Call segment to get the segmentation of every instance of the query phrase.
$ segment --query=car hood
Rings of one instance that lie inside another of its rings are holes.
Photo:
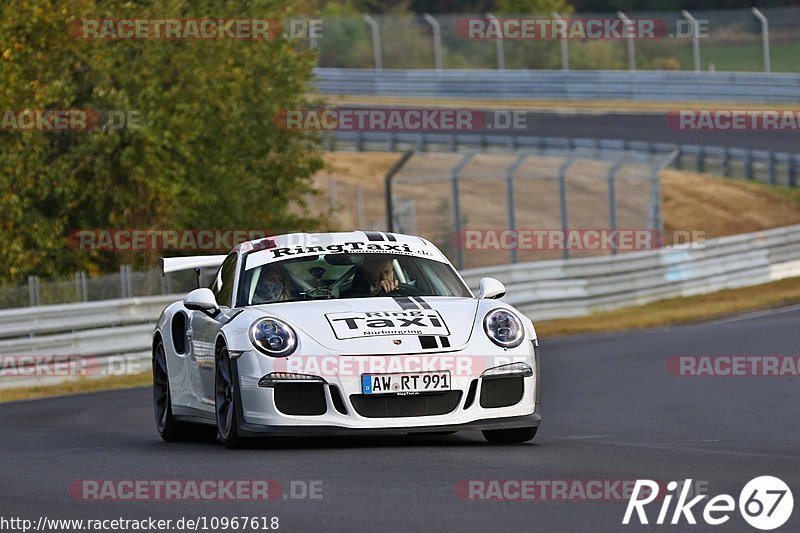
[[[306,302],[292,302],[258,306],[264,314],[282,319],[330,351],[350,355],[383,354],[403,354],[458,350],[466,346],[471,336],[478,304],[477,299],[458,297],[394,297],[375,297],[356,299],[324,300]]]

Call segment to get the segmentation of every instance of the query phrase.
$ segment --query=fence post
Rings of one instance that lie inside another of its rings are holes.
[[[698,149],[696,164],[696,169],[698,173],[705,173],[705,147],[701,144]]]
[[[730,177],[730,149],[727,147],[723,148],[722,167],[722,173],[724,177]]]
[[[85,271],[80,271],[75,273],[76,289],[76,293],[78,301],[87,302],[88,300],[88,291],[86,275]]]
[[[699,27],[696,19],[686,10],[682,10],[681,13],[683,17],[690,21],[693,30],[692,33],[693,57],[694,65],[694,70],[698,73],[701,69],[700,60],[699,37]]]
[[[486,17],[489,19],[492,19],[496,31],[498,36],[496,40],[497,68],[499,70],[505,70],[504,44],[503,39],[502,29],[499,22],[495,16],[491,13],[486,13]]]
[[[627,37],[628,62],[629,70],[634,71],[636,70],[635,47],[635,27],[632,21],[622,12],[618,10],[617,15],[623,22],[626,29],[626,33],[630,33]]]
[[[433,33],[434,57],[436,70],[443,70],[443,64],[441,42],[441,37],[440,26],[438,22],[434,17],[427,13],[423,14],[424,20],[431,26]]]
[[[777,180],[775,170],[775,155],[773,151],[769,151],[768,156],[767,173],[768,171],[768,180],[770,184],[776,184]]]
[[[453,200],[454,222],[454,236],[456,259],[456,267],[460,270],[464,268],[463,246],[461,239],[461,228],[462,224],[459,185],[460,174],[476,154],[476,152],[471,152],[464,155],[457,165],[453,169],[451,173],[451,183]]]
[[[569,168],[574,162],[576,158],[576,155],[571,153],[560,167],[558,175],[559,183],[560,213],[561,223],[561,227],[565,244],[563,250],[563,259],[569,259],[569,250],[566,244],[567,240],[568,222],[566,180],[566,174]]]
[[[120,298],[127,298],[132,297],[131,269],[130,265],[120,265]]]
[[[371,28],[373,45],[374,61],[374,70],[382,70],[382,55],[380,34],[380,30],[378,22],[373,17],[368,14],[363,14],[362,17]]]
[[[40,305],[41,297],[41,292],[39,280],[39,277],[31,274],[28,278],[28,282],[29,302],[30,306],[36,306]]]
[[[615,189],[616,181],[616,176],[623,165],[625,161],[625,154],[623,154],[614,164],[609,171],[608,175],[609,213],[609,221],[612,234],[617,230],[617,214],[616,193]],[[611,254],[616,255],[617,251],[616,247],[612,247]]]
[[[358,185],[356,187],[356,208],[357,228],[361,229],[365,228],[364,213],[364,191],[362,186]]]
[[[338,202],[337,193],[337,181],[335,177],[331,177],[329,180],[329,194],[330,208],[334,211],[337,207]]]
[[[762,41],[764,64],[764,71],[768,73],[771,72],[769,35],[769,25],[767,19],[760,10],[753,6],[750,11],[758,18],[761,24],[762,36]]]
[[[750,180],[754,179],[751,149],[747,148],[745,153],[744,162],[744,170],[746,179]]]
[[[388,173],[384,176],[387,232],[394,232],[393,200],[392,181],[394,177],[414,154],[414,150],[407,150],[394,165],[386,172]]]
[[[516,229],[516,222],[514,192],[514,175],[519,168],[529,156],[528,152],[519,155],[515,161],[506,169],[507,195],[507,201],[509,229],[513,233]],[[510,250],[510,260],[512,264],[518,262],[518,241],[515,236],[514,246]]]
[[[560,40],[561,56],[562,70],[569,71],[569,64],[568,41],[566,27],[562,34]],[[560,14],[556,12],[551,13],[554,19],[560,20],[564,20]]]
[[[654,165],[653,173],[651,175],[651,203],[648,215],[648,226],[658,232],[659,246],[663,246],[663,219],[661,207],[660,184],[660,175],[663,170],[672,165],[675,159],[679,155],[676,149],[657,165]]]

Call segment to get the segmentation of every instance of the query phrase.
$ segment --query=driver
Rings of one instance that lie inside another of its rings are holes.
[[[376,255],[367,255],[364,259],[354,275],[352,284],[350,288],[341,295],[344,297],[356,297],[373,296],[381,294],[388,294],[396,290],[400,283],[394,277],[394,271],[391,257]]]

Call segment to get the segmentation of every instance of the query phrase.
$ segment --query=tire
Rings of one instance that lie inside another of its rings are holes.
[[[169,442],[202,442],[215,440],[217,435],[216,428],[210,425],[203,425],[177,421],[172,414],[171,397],[165,352],[163,342],[159,341],[155,348],[152,362],[153,372],[153,394],[154,412],[157,431],[163,440]]]
[[[492,430],[483,430],[482,433],[485,439],[490,443],[503,444],[508,444],[523,443],[532,440],[537,433],[538,427],[524,427],[522,428],[516,428]]]
[[[215,410],[217,422],[217,429],[220,439],[227,448],[240,448],[243,443],[238,433],[236,389],[234,381],[231,361],[227,349],[223,344],[217,350],[215,369]]]

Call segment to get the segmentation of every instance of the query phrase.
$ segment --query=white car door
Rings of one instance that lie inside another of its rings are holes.
[[[199,378],[195,382],[195,389],[193,393],[201,404],[213,407],[214,403],[215,353],[215,341],[218,331],[227,319],[227,311],[231,308],[238,260],[238,254],[232,253],[225,260],[218,270],[210,287],[216,298],[220,311],[213,316],[203,311],[191,311],[189,331],[190,335],[191,353],[189,358],[193,373]]]

